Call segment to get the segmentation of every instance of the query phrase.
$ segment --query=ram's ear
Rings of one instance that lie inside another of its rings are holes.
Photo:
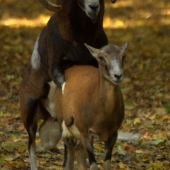
[[[84,43],[84,44],[88,49],[92,55],[92,56],[96,58],[98,55],[99,49],[97,49],[88,45]]]
[[[125,51],[127,50],[129,43],[130,42],[126,42],[121,48]]]

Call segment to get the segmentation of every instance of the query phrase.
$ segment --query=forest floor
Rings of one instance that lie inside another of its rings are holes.
[[[140,170],[144,169],[153,170],[170,170],[170,0],[149,0],[145,1],[137,0],[117,0],[117,4],[112,4],[108,0],[104,2],[106,8],[104,22],[104,27],[110,43],[122,46],[125,42],[129,41],[129,46],[124,64],[124,80],[121,86],[125,102],[126,115],[120,131],[122,131],[141,134],[141,140],[137,142],[133,141],[125,142],[117,141],[112,154],[112,169],[117,170]],[[27,134],[20,119],[18,97],[18,93],[24,72],[32,53],[35,41],[42,29],[46,24],[52,13],[47,10],[37,1],[31,0],[27,1],[7,0],[0,0],[0,61],[0,170],[8,170],[29,169],[30,167],[27,151],[27,143],[28,139]],[[39,169],[45,170],[62,169],[63,157],[63,145],[62,140],[53,151],[46,151],[37,153],[37,162]],[[95,144],[95,153],[99,167],[101,170],[104,158],[104,146],[101,141],[100,143]],[[36,144],[40,147],[40,140],[37,136]]]

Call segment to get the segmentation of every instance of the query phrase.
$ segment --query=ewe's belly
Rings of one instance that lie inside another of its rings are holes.
[[[62,134],[62,138],[69,138],[74,137],[80,140],[81,139],[81,135],[79,130],[78,129],[75,124],[74,124],[69,127],[66,126],[65,121],[62,122],[62,127],[63,131]],[[94,137],[95,140],[100,140],[100,139],[99,135],[95,133],[90,129],[88,131],[88,136],[90,137]]]

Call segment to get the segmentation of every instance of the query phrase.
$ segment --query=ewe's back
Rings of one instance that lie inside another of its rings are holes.
[[[86,109],[87,102],[89,106],[94,103],[95,99],[93,97],[96,92],[97,88],[96,85],[98,84],[99,76],[99,69],[92,66],[86,65],[76,65],[70,68],[69,68],[65,71],[65,75],[66,83],[63,93],[64,93],[63,95],[61,89],[57,88],[56,90],[55,99],[55,103],[57,114],[63,112],[63,116],[66,112],[72,112],[72,113],[76,111],[82,112],[82,110],[86,110],[87,108]],[[59,119],[59,123],[61,123],[60,118]],[[63,105],[63,110],[61,110],[62,108]],[[61,120],[62,122],[62,117]]]
[[[98,82],[99,76],[99,72],[98,68],[92,67],[94,66],[84,65],[76,65],[70,68],[65,71],[66,84],[67,88],[65,88],[64,93],[68,95],[73,92],[76,91],[76,93],[78,92],[82,94],[85,93],[85,94],[89,92],[93,92],[93,94],[96,87],[95,87]]]

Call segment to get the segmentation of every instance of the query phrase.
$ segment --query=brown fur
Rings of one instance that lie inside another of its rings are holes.
[[[64,92],[64,95],[62,95],[61,90],[57,87],[56,94],[56,99],[55,103],[56,107],[58,122],[59,120],[60,125],[64,119],[67,124],[67,119],[73,116],[74,123],[81,133],[86,136],[88,135],[88,130],[90,129],[101,137],[103,141],[106,141],[110,133],[112,133],[119,128],[123,119],[124,115],[124,108],[122,95],[119,85],[114,85],[106,80],[104,80],[103,84],[99,84],[100,80],[104,78],[100,77],[98,69],[92,66],[81,66],[74,66],[66,70],[65,74],[66,80],[66,84]]]

